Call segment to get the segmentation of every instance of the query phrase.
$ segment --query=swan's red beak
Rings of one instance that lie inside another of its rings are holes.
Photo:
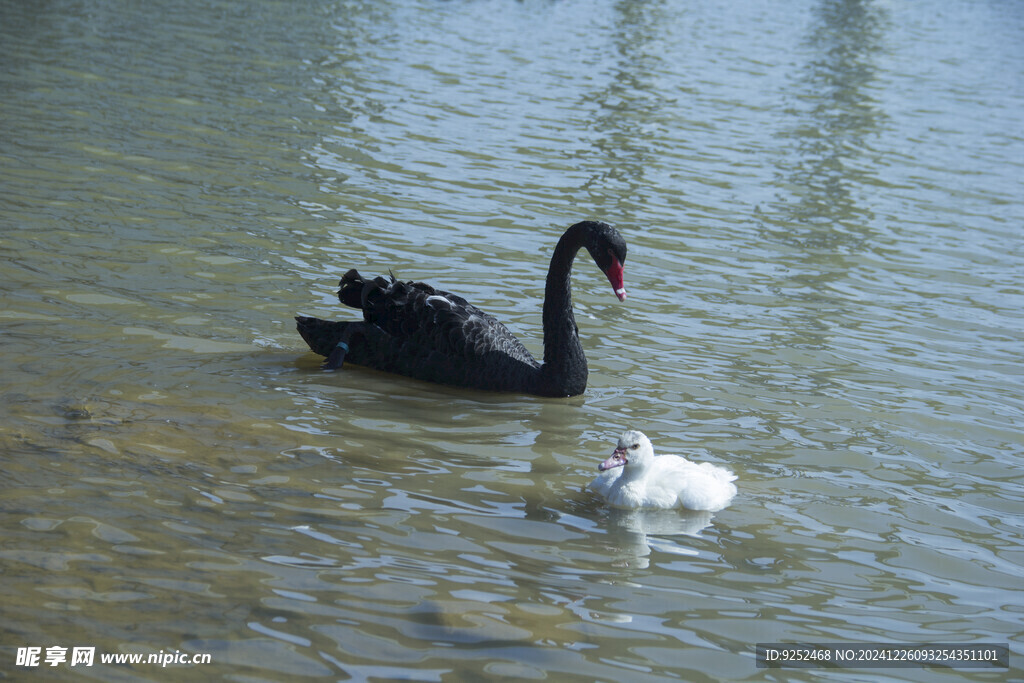
[[[626,291],[624,285],[624,271],[622,263],[616,257],[612,256],[612,263],[605,272],[608,279],[614,290],[616,295],[620,301],[624,301],[627,297]]]
[[[599,471],[604,471],[626,465],[628,461],[625,449],[617,448],[612,455],[598,466]]]

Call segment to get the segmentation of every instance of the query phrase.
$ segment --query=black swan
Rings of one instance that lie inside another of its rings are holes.
[[[543,309],[544,359],[541,364],[504,325],[460,297],[419,282],[398,282],[393,276],[366,280],[354,269],[347,272],[340,281],[338,295],[341,303],[363,311],[363,322],[332,322],[310,317],[296,317],[298,331],[313,352],[328,357],[324,367],[337,369],[344,361],[423,380],[469,388],[562,397],[580,395],[586,388],[588,368],[572,310],[570,279],[572,263],[580,247],[585,247],[608,279],[620,301],[626,298],[622,271],[628,246],[616,229],[602,222],[584,221],[569,227],[556,244],[547,276]]]

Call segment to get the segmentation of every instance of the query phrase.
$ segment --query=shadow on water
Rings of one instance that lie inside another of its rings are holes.
[[[666,23],[665,2],[619,2],[614,6],[616,25],[613,36],[616,58],[601,88],[587,94],[586,99],[598,104],[598,112],[589,125],[593,133],[592,152],[600,161],[599,166],[581,188],[595,207],[601,207],[601,212],[627,220],[636,214],[647,193],[646,169],[653,163],[657,155],[654,146],[658,138],[651,135],[651,130],[659,126],[665,111],[675,103],[657,87],[657,72],[665,70],[664,58],[658,48]]]
[[[779,215],[763,229],[767,238],[813,254],[863,250],[873,215],[867,203],[871,186],[879,183],[870,170],[874,163],[868,141],[877,134],[885,119],[870,91],[876,74],[873,58],[880,51],[887,20],[886,13],[869,0],[825,0],[818,8],[805,43],[809,56],[797,79],[791,112],[796,121],[778,136],[791,141],[791,157],[779,161],[780,184],[796,197],[794,202],[776,207]]]
[[[876,171],[879,163],[870,145],[879,134],[887,117],[871,94],[876,76],[875,58],[882,49],[888,20],[887,12],[868,0],[824,0],[815,10],[801,50],[807,59],[796,74],[788,113],[792,122],[778,133],[784,155],[777,163],[777,192],[788,199],[776,203],[759,216],[761,238],[779,248],[775,266],[783,271],[773,287],[778,320],[788,320],[777,328],[775,346],[815,350],[826,349],[839,328],[857,323],[851,307],[857,296],[847,297],[848,281],[856,263],[850,257],[872,251],[875,239],[871,195],[881,182]],[[803,358],[795,372],[819,390],[834,384],[826,369],[815,369],[816,360]]]

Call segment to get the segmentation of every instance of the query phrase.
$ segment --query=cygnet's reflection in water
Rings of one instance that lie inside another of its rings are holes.
[[[700,555],[698,551],[674,540],[678,536],[699,537],[701,532],[712,524],[713,513],[705,511],[671,510],[633,510],[609,509],[607,520],[609,543],[616,564],[645,569],[649,564],[649,557],[652,550],[679,555],[694,557]]]

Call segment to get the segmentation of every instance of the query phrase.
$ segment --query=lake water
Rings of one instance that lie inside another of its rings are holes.
[[[285,681],[289,680],[415,681],[1020,680],[1024,638],[1024,209],[1024,6],[1010,0],[759,2],[407,1],[131,3],[90,1],[0,4],[0,367],[0,671],[15,679]],[[624,303],[588,259],[576,261],[573,296],[591,378],[584,396],[559,400],[448,389],[352,367],[325,373],[294,330],[294,314],[354,320],[334,298],[339,276],[350,268],[426,281],[460,294],[505,322],[539,355],[544,272],[557,236],[584,217],[614,223],[629,242]],[[728,509],[711,514],[611,512],[584,489],[624,428],[644,430],[660,449],[733,469],[741,492]],[[1010,672],[881,669],[854,671],[756,669],[755,642],[1010,643]],[[101,654],[210,654],[209,664],[102,664]],[[70,664],[76,646],[96,648],[94,666]],[[17,666],[17,653],[41,647],[40,666]],[[45,663],[52,646],[69,647],[68,662]]]

